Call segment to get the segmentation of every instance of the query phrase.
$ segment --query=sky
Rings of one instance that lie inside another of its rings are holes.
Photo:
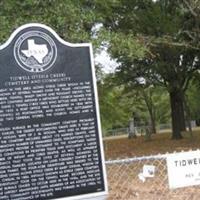
[[[110,73],[114,72],[115,68],[116,68],[117,64],[114,60],[110,58],[109,54],[108,54],[106,45],[102,48],[101,52],[96,55],[95,54],[94,61],[95,59],[95,64],[96,64],[100,63],[103,68],[103,71],[106,73]],[[103,24],[102,23],[98,23],[92,28],[93,36],[94,39],[98,37],[98,33],[99,31],[103,26]]]
[[[112,73],[114,72],[116,67],[117,67],[117,64],[115,60],[111,59],[109,55],[106,50],[104,50],[100,52],[95,58],[95,62],[96,64],[100,63],[102,65],[103,69],[104,72],[107,73]]]

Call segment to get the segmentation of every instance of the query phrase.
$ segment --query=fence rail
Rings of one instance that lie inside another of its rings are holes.
[[[103,137],[110,136],[117,136],[127,134],[127,136],[129,132],[129,128],[128,127],[124,127],[124,128],[113,129],[105,131],[103,135],[105,136]],[[172,128],[172,127],[171,123],[166,123],[168,124],[159,124],[156,128],[156,129],[158,132],[162,132],[164,130],[168,130]],[[145,133],[146,129],[150,126],[137,126],[135,127],[136,135],[145,135]],[[195,121],[191,121],[191,124],[192,128],[196,127],[196,123]]]
[[[119,160],[110,160],[106,161],[107,172],[108,176],[109,194],[108,200],[146,200],[144,199],[151,200],[200,200],[200,187],[196,186],[178,189],[170,190],[168,184],[167,166],[166,163],[167,154],[163,154],[165,155],[160,155],[150,156],[131,158]],[[145,165],[155,166],[155,173],[153,177],[149,178],[142,177],[143,169]]]
[[[121,128],[117,129],[108,130],[104,133],[104,137],[109,136],[116,136],[121,135],[128,134],[128,129],[126,126],[125,128]]]

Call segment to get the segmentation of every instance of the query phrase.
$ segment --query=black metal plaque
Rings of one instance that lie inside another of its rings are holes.
[[[0,47],[0,200],[33,200],[60,199],[68,199],[92,197],[106,194],[107,188],[99,118],[96,87],[92,55],[91,44],[71,44],[64,41],[51,29],[45,25],[37,24],[28,24],[19,28],[14,32],[6,43]]]

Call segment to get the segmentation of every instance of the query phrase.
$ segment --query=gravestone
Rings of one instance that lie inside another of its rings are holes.
[[[92,197],[98,198],[107,193],[107,186],[99,116],[99,110],[97,100],[97,94],[92,53],[92,48],[90,44],[71,44],[64,41],[50,28],[44,25],[38,24],[28,24],[19,28],[15,31],[4,45],[0,46],[0,181],[0,200],[36,200],[59,199],[84,199]]]
[[[136,138],[136,130],[134,117],[130,119],[129,122],[128,137],[129,139],[134,138]]]

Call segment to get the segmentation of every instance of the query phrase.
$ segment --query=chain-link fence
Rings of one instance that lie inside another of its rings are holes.
[[[200,200],[200,186],[196,186],[178,189],[170,190],[168,184],[168,180],[166,160],[166,155],[159,155],[155,156],[141,157],[128,159],[118,160],[114,160],[106,161],[107,171],[108,177],[109,195],[108,200]],[[155,166],[155,172],[152,177],[146,178],[142,176],[143,168],[146,165]]]

